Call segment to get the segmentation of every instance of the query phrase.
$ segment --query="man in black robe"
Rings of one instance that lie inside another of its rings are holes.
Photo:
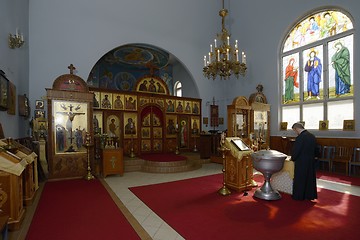
[[[293,187],[293,191],[292,198],[295,200],[312,200],[317,199],[316,172],[315,158],[316,146],[317,146],[316,139],[314,135],[307,131],[301,123],[294,123],[292,128],[296,133],[298,135],[293,146],[291,158],[295,165]]]

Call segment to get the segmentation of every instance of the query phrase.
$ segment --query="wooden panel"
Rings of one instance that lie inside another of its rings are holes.
[[[319,138],[317,137],[316,139],[318,144],[324,146],[334,146],[353,147],[359,147],[360,145],[360,140],[358,137],[357,139],[353,138]],[[275,150],[282,151],[281,136],[271,136],[270,141],[270,148]]]
[[[254,187],[253,180],[253,169],[251,157],[247,155],[241,158],[243,159],[239,159],[233,156],[230,153],[226,155],[225,164],[225,183],[228,188],[233,189],[237,191],[243,191],[248,190]]]
[[[106,177],[107,175],[114,174],[119,174],[122,176],[124,172],[123,152],[123,148],[119,148],[115,149],[104,149],[103,152],[103,176]]]
[[[22,179],[22,175],[19,176],[1,171],[0,172],[0,186],[1,184],[0,192],[0,196],[1,200],[0,207],[2,211],[0,211],[0,216],[9,216],[9,220],[8,222],[10,230],[17,230],[20,228],[25,215],[25,210],[23,206],[23,192]]]

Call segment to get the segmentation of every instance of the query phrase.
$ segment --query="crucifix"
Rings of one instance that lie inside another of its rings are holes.
[[[67,151],[65,152],[74,152],[75,150],[73,146],[73,141],[74,137],[73,136],[73,132],[72,123],[76,115],[85,115],[85,113],[74,112],[73,109],[74,107],[71,103],[68,107],[68,108],[63,104],[59,105],[65,110],[67,110],[69,107],[69,112],[57,112],[58,114],[67,115],[68,117],[68,119],[66,123],[66,128],[70,134],[70,138],[69,136],[70,141],[70,145]],[[80,105],[75,108],[75,111],[79,110],[81,107]]]
[[[70,64],[68,67],[69,70],[70,68],[70,74],[74,74],[74,70],[76,69],[73,64]]]

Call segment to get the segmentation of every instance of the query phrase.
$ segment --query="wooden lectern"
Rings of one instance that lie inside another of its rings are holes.
[[[245,191],[249,190],[253,187],[257,186],[253,179],[253,168],[252,161],[250,155],[253,151],[251,149],[245,150],[241,150],[236,147],[232,142],[232,140],[238,140],[241,138],[233,137],[228,137],[225,142],[225,146],[230,149],[230,153],[226,155],[225,164],[225,183],[228,188],[238,191]]]

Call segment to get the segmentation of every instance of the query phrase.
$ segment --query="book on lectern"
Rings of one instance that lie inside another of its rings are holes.
[[[233,144],[237,147],[239,151],[243,151],[250,150],[250,149],[245,143],[242,139],[238,138],[240,139],[233,139],[231,140],[232,144]]]

